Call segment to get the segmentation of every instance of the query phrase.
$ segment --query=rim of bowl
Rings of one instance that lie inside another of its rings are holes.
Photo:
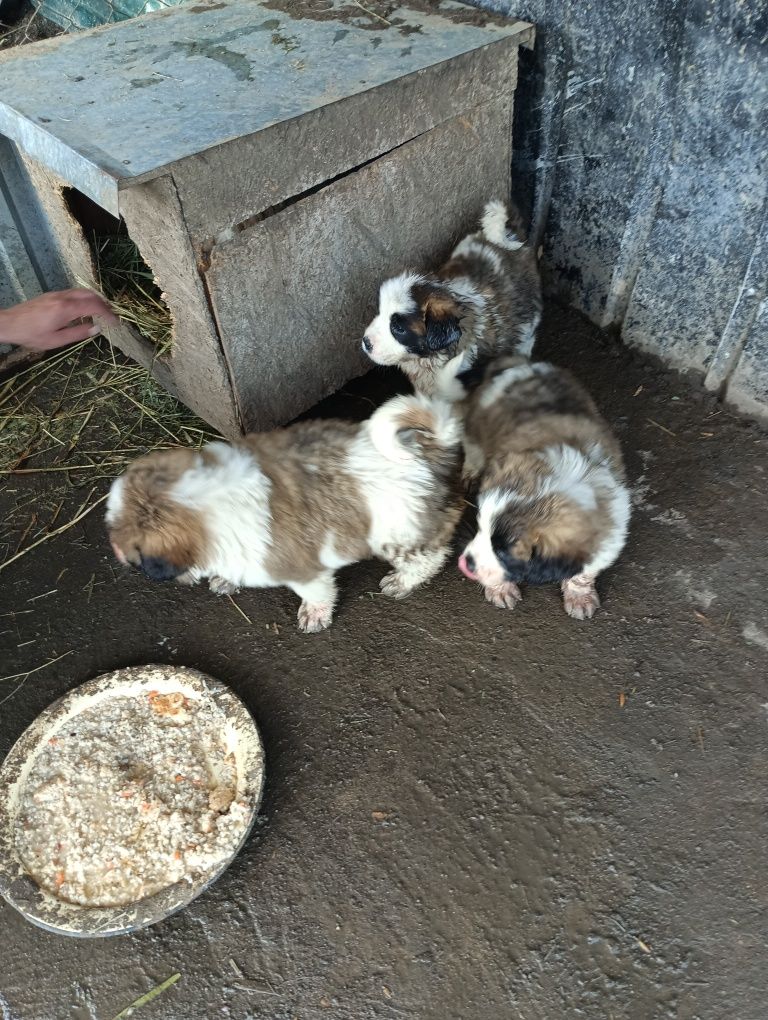
[[[219,879],[239,853],[251,832],[262,798],[265,777],[263,744],[255,721],[241,699],[224,683],[190,667],[158,664],[123,668],[97,677],[73,688],[43,711],[15,742],[0,768],[0,895],[29,921],[46,930],[74,937],[93,938],[128,934],[163,920],[183,909]],[[140,692],[142,688],[180,690],[214,703],[236,735],[236,754],[239,796],[251,806],[239,839],[230,854],[213,869],[193,882],[179,881],[135,903],[111,907],[87,907],[62,901],[38,885],[25,871],[16,849],[15,826],[19,796],[34,761],[52,731],[101,700]]]

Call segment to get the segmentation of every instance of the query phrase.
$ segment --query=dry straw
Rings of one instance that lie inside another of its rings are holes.
[[[154,279],[152,271],[143,259],[136,245],[128,235],[123,233],[100,235],[94,233],[92,240],[96,273],[100,288],[117,316],[131,325],[146,339],[154,344],[158,358],[167,355],[171,349],[173,324],[171,314]]]
[[[153,450],[174,446],[197,447],[217,436],[180,403],[161,388],[147,371],[118,353],[101,337],[62,350],[0,382],[0,489],[4,494],[5,511],[0,529],[0,569],[44,542],[64,534],[101,501],[90,499],[74,514],[69,506],[73,489],[97,496],[107,482],[119,474],[131,460]]]

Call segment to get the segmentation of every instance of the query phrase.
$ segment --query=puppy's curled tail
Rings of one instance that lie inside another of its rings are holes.
[[[498,200],[491,200],[486,205],[481,218],[481,231],[488,242],[510,251],[516,251],[523,247],[527,239],[527,232],[519,212],[513,204],[506,205]]]
[[[470,348],[449,360],[437,373],[436,386],[437,395],[445,402],[454,403],[464,400],[468,393],[483,381],[490,360],[488,356],[480,357],[475,349]]]
[[[431,456],[449,451],[459,451],[462,439],[462,429],[460,420],[446,401],[434,399],[421,395],[405,395],[391,399],[376,411],[369,421],[371,441],[378,452],[388,460],[401,463],[422,459],[430,460]]]

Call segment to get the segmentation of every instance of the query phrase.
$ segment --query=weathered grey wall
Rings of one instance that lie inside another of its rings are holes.
[[[768,415],[768,351],[766,186],[768,181],[768,4],[763,0],[472,0],[477,5],[536,23],[538,39],[533,53],[522,52],[516,106],[514,177],[543,245],[549,285],[601,326],[618,328],[627,343],[655,353],[674,366],[705,372],[706,383],[747,411]]]

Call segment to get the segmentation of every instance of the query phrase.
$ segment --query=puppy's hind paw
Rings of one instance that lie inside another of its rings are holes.
[[[594,580],[584,581],[577,577],[562,582],[562,591],[565,610],[570,617],[579,620],[591,619],[600,606],[600,600],[594,585]]]
[[[220,596],[236,594],[240,590],[237,586],[226,580],[217,576],[209,578],[209,588],[212,593]]]
[[[512,582],[506,582],[501,584],[493,586],[488,586],[484,588],[485,599],[497,607],[503,609],[514,609],[517,603],[522,600],[522,595],[517,585]]]
[[[317,633],[326,629],[331,625],[333,610],[332,605],[322,603],[318,604],[313,604],[303,601],[298,612],[298,626],[305,633]]]

